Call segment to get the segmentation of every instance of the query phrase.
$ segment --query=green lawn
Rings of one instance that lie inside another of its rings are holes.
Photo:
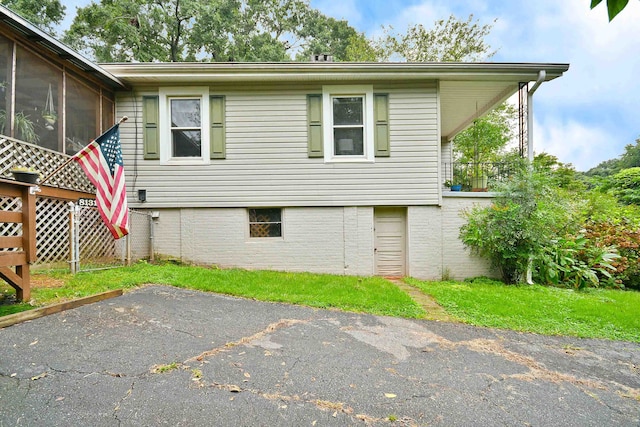
[[[640,292],[600,289],[591,289],[579,291],[534,285],[510,286],[490,280],[478,280],[471,282],[427,282],[407,278],[408,283],[420,288],[424,292],[433,296],[447,312],[462,322],[479,326],[493,327],[555,335],[569,335],[583,337],[604,338],[640,342]]]
[[[43,288],[33,287],[32,292],[32,301],[37,305],[45,305],[60,301],[92,295],[114,289],[129,288],[145,284],[164,284],[179,287],[246,297],[264,301],[285,302],[321,308],[333,308],[350,311],[413,318],[423,317],[426,313],[408,295],[386,280],[375,277],[342,276],[266,271],[250,271],[235,269],[224,270],[193,266],[185,266],[168,263],[160,265],[140,263],[130,267],[80,273],[74,276],[67,273],[55,272],[47,274],[66,283],[61,287]],[[12,306],[0,305],[0,315],[9,314]],[[22,305],[25,310],[31,307]]]
[[[71,275],[62,271],[34,272],[34,279],[53,278],[64,285],[53,287],[33,287],[32,292],[32,304],[40,306],[122,288],[128,289],[147,284],[164,284],[178,287],[239,296],[260,300],[298,304],[315,307],[411,318],[425,317],[425,311],[395,285],[381,278],[326,275],[265,271],[228,270],[166,263],[160,265],[139,263],[133,266]],[[499,282],[484,279],[471,282],[427,282],[409,278],[406,281],[434,297],[449,314],[459,321],[473,325],[502,328],[546,334],[613,339],[640,342],[640,292],[599,289],[581,291],[538,286],[507,286]],[[13,288],[0,285],[0,316],[34,308],[28,304],[2,304],[2,294],[13,294]]]

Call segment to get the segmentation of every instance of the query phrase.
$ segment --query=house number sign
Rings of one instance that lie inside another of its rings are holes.
[[[92,198],[79,198],[77,201],[77,205],[83,207],[97,207],[96,200]]]

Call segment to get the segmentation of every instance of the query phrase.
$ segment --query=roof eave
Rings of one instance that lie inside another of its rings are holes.
[[[195,83],[203,81],[230,82],[269,82],[302,81],[413,80],[417,79],[507,81],[524,82],[536,80],[539,70],[546,70],[546,81],[555,79],[568,70],[570,64],[540,63],[113,63],[100,65],[105,69],[129,84],[154,82],[159,84],[173,82]]]

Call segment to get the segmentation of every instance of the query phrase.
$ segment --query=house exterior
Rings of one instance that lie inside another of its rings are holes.
[[[458,278],[492,274],[485,261],[470,256],[457,237],[463,221],[459,212],[477,203],[490,203],[491,193],[453,193],[442,187],[446,178],[441,164],[451,160],[451,139],[478,117],[517,92],[522,82],[554,80],[568,70],[568,64],[442,63],[307,63],[144,63],[104,64],[100,67],[128,87],[115,93],[116,116],[130,117],[120,128],[130,207],[152,211],[155,219],[154,244],[156,253],[195,262],[231,267],[359,275],[408,276],[427,279]]]
[[[458,238],[462,211],[476,204],[490,204],[491,193],[450,192],[442,186],[450,177],[451,139],[476,119],[518,91],[524,83],[536,81],[530,96],[540,83],[558,78],[569,69],[567,64],[516,63],[335,63],[326,61],[303,63],[151,63],[95,64],[0,5],[0,92],[4,97],[0,112],[0,151],[11,153],[0,161],[0,175],[7,177],[12,166],[35,162],[46,177],[67,158],[123,116],[130,118],[120,128],[130,207],[151,212],[154,219],[154,245],[156,254],[218,266],[359,275],[410,276],[426,279],[459,278],[492,274],[486,262],[470,255]],[[70,189],[75,197],[84,197],[90,189],[78,168],[68,167],[43,186],[41,196],[61,201],[61,188]],[[32,134],[22,132],[25,119],[30,119]],[[65,233],[51,232],[63,240]]]

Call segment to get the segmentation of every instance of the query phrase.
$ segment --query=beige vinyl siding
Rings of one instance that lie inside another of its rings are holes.
[[[134,103],[130,93],[120,93],[117,104],[119,116],[126,115],[131,119],[121,127],[125,168],[132,206],[136,206],[137,189],[147,189],[147,201],[143,207],[355,206],[410,205],[438,204],[438,158],[440,143],[438,138],[436,89],[434,84],[428,87],[414,88],[374,85],[374,93],[388,93],[391,154],[389,158],[376,158],[374,163],[325,163],[323,158],[309,158],[307,143],[307,94],[321,92],[321,86],[299,90],[284,89],[261,91],[231,90],[211,88],[211,95],[224,95],[226,102],[226,159],[212,161],[208,165],[173,166],[142,158],[142,95],[152,94],[157,90],[137,91]]]

